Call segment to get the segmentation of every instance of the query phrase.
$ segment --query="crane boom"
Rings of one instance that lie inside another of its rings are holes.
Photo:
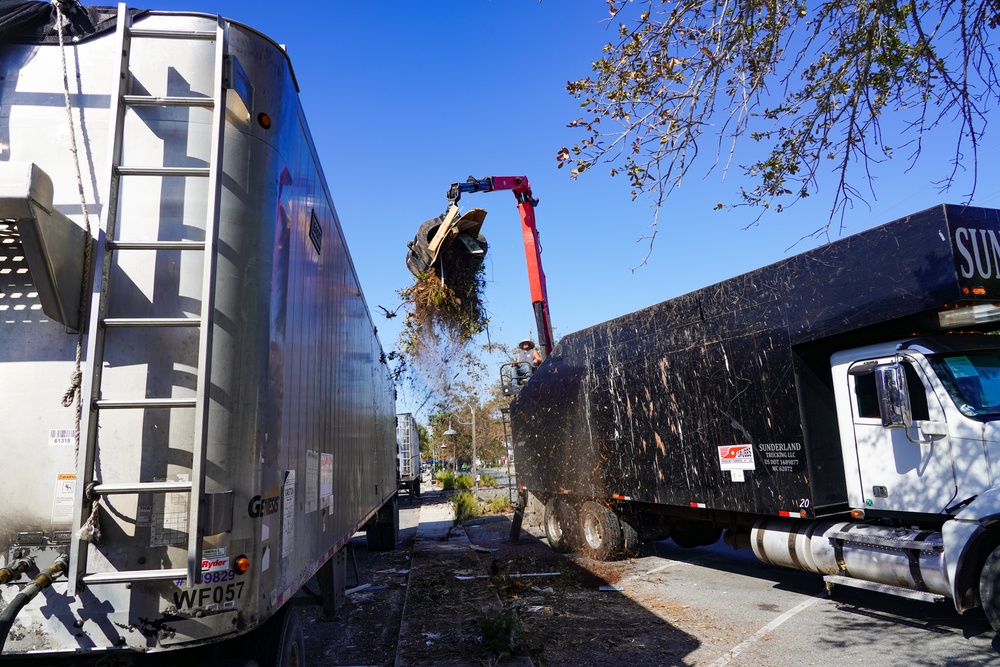
[[[465,182],[451,184],[447,196],[451,204],[457,203],[463,193],[488,192],[506,190],[512,191],[516,199],[521,222],[530,291],[539,339],[538,349],[544,360],[552,350],[553,345],[548,303],[546,280],[541,261],[541,247],[535,219],[535,208],[539,201],[533,197],[527,176],[493,176],[480,179],[470,178]]]

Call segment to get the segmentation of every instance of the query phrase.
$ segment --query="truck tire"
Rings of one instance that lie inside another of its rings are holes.
[[[421,491],[421,482],[419,478],[412,483],[411,492],[414,497],[419,498]]]
[[[623,557],[628,558],[634,558],[639,556],[641,549],[641,540],[636,529],[629,521],[619,518],[622,530],[623,544]]]
[[[624,552],[624,541],[620,522],[616,514],[607,507],[594,501],[586,501],[580,511],[580,530],[583,546],[588,556],[598,561],[608,561],[620,559]]]
[[[986,560],[982,569],[979,585],[979,593],[983,611],[990,624],[996,632],[1000,633],[1000,547],[997,547]]]
[[[259,642],[257,661],[260,667],[306,667],[306,658],[303,632],[298,608],[290,604],[269,619],[261,629],[262,635]]]
[[[548,500],[545,506],[544,517],[544,524],[546,536],[553,551],[560,553],[567,553],[573,551],[578,543],[576,532],[578,524],[576,510],[565,498],[555,497]]]
[[[395,549],[398,539],[399,514],[398,503],[398,496],[393,496],[391,500],[385,503],[377,512],[375,516],[367,525],[366,532],[366,541],[369,551],[390,551]]]

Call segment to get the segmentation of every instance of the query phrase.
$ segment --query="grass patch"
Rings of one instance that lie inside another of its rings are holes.
[[[456,489],[456,477],[453,471],[447,470],[436,472],[435,478],[440,482],[442,489],[446,491]]]
[[[460,474],[455,477],[455,488],[460,489],[473,489],[473,479],[471,474]]]
[[[468,491],[459,491],[452,499],[456,522],[461,523],[468,520],[478,518],[480,514],[479,504],[474,495]]]
[[[480,482],[479,484],[480,488],[498,488],[498,483],[496,477],[493,475],[484,473],[480,475]]]
[[[483,504],[484,513],[494,515],[509,513],[512,509],[510,501],[507,496],[496,496]]]

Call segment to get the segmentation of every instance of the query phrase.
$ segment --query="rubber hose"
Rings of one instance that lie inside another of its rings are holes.
[[[58,559],[49,567],[43,571],[22,591],[11,601],[0,615],[0,655],[2,655],[4,646],[16,616],[40,591],[51,585],[53,578],[66,569],[68,559],[64,556]]]

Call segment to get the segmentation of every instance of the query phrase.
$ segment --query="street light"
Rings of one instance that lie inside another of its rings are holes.
[[[477,462],[476,422],[475,411],[470,403],[466,403],[465,406],[470,410],[472,431],[472,455],[471,470],[473,482],[473,488],[478,496]],[[452,428],[451,419],[449,416],[449,429],[442,435],[457,435],[458,433]],[[455,457],[456,473],[457,471],[457,441],[456,444]]]
[[[472,452],[471,471],[472,475],[474,491],[478,497],[477,454],[476,431],[476,422],[475,411],[471,404],[466,403],[465,406],[470,410],[472,431]]]
[[[451,418],[449,415],[449,426],[447,430],[443,433],[443,436],[457,436],[458,432],[454,430],[452,426]],[[457,474],[457,440],[455,443],[453,465],[453,472]],[[441,448],[444,449],[447,445],[442,445]]]

